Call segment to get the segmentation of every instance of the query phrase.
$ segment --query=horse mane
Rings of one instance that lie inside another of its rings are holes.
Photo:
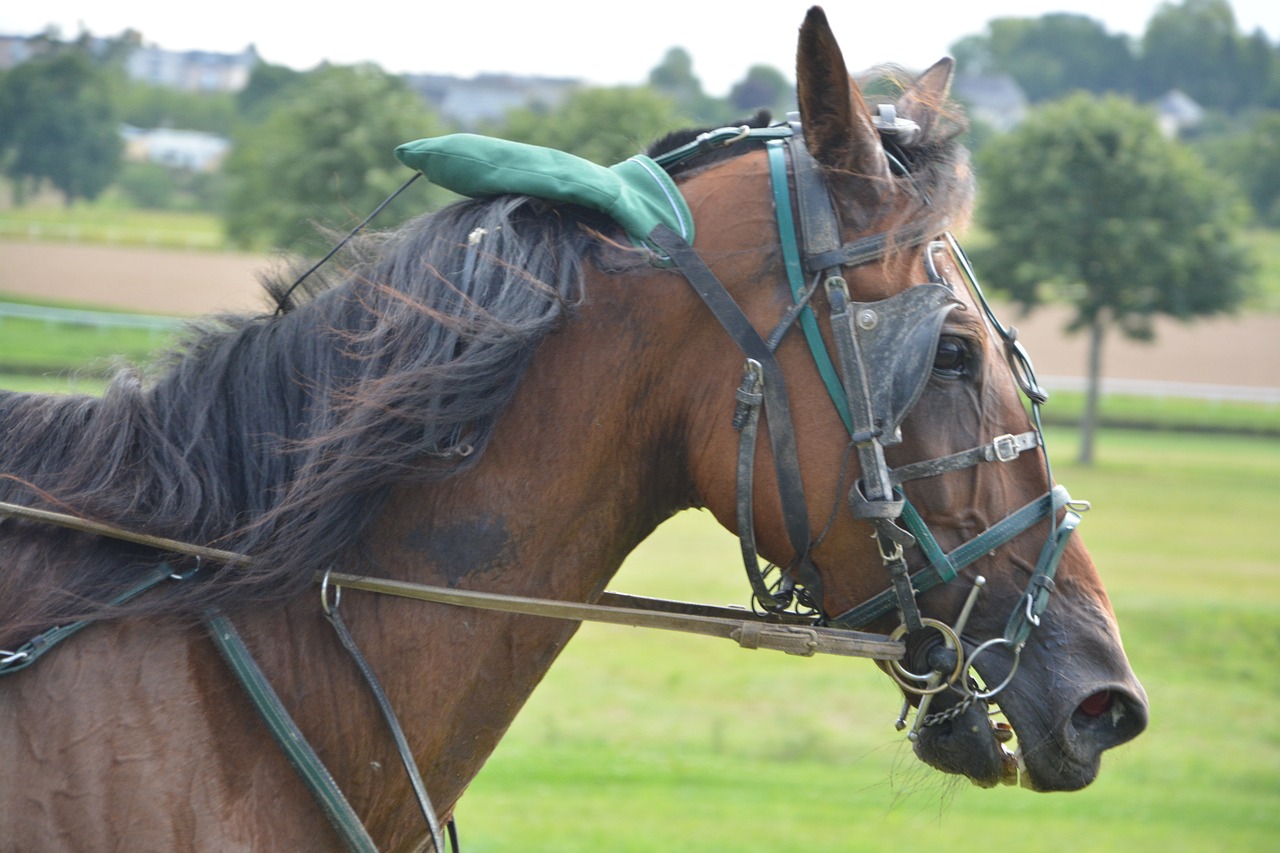
[[[134,530],[250,555],[254,564],[203,572],[204,582],[167,585],[112,614],[196,614],[213,605],[228,609],[292,597],[339,557],[355,559],[364,530],[395,486],[450,477],[478,461],[540,342],[569,318],[582,299],[585,266],[619,273],[647,264],[645,256],[610,237],[619,229],[592,211],[518,196],[464,202],[353,242],[334,281],[313,276],[295,297],[287,277],[265,282],[279,309],[269,314],[220,316],[190,325],[183,339],[147,376],[128,368],[118,373],[101,397],[0,392],[0,500],[67,512]],[[0,517],[6,557],[0,577],[0,639],[61,620],[103,613],[101,601],[165,555]],[[953,137],[926,133],[902,154],[910,160],[912,185],[940,214],[969,199],[954,192],[970,186]],[[742,151],[733,146],[672,169],[677,176]],[[650,149],[654,155],[691,141],[701,130],[672,134]],[[69,554],[62,567],[47,552],[60,546]]]
[[[449,477],[478,461],[539,342],[570,316],[581,299],[585,263],[619,255],[595,227],[589,212],[517,196],[465,202],[355,242],[337,282],[307,281],[308,294],[272,314],[218,317],[192,325],[147,381],[133,368],[118,372],[102,396],[0,393],[0,500],[50,508],[134,530],[251,555],[255,566],[205,572],[214,582],[167,586],[168,595],[147,595],[129,613],[245,603],[291,596],[353,545],[395,485]],[[30,614],[32,581],[8,558],[0,571],[0,625],[7,629]],[[85,564],[67,573],[54,610],[81,605],[112,568]],[[0,518],[9,544],[19,535],[41,536],[35,526]],[[284,278],[263,283],[278,297],[286,291]]]

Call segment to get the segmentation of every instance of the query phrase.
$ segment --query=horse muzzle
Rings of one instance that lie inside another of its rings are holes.
[[[1071,791],[1087,786],[1098,776],[1102,753],[1138,737],[1148,724],[1148,699],[1129,665],[1112,621],[1095,608],[1074,608],[1062,601],[1055,620],[1047,614],[1043,624],[1016,657],[998,644],[990,654],[969,657],[984,683],[999,686],[988,693],[951,690],[936,697],[916,735],[915,752],[926,763],[942,771],[964,775],[980,786],[1017,783],[1035,791]],[[988,712],[997,702],[1012,728],[992,722]],[[1017,745],[1012,751],[1004,745],[1016,733]]]
[[[1078,790],[1090,784],[1099,773],[1102,752],[1136,738],[1147,726],[1148,712],[1145,694],[1126,685],[1108,684],[1084,689],[1083,697],[1054,725],[1046,728],[1023,719],[1021,703],[1012,696],[1002,697],[1001,706],[1013,725],[992,722],[987,702],[954,696],[954,701],[935,702],[931,720],[919,729],[914,746],[917,756],[927,764],[943,772],[963,775],[981,787],[1016,784],[1040,792]],[[1005,745],[1016,731],[1019,740],[1014,750]],[[1032,718],[1040,715],[1039,707],[1031,710]]]

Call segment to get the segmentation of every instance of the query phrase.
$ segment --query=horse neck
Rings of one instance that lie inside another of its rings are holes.
[[[679,336],[693,303],[681,278],[657,271],[637,278],[590,274],[587,300],[575,318],[543,342],[482,458],[472,468],[443,482],[398,487],[389,497],[365,538],[363,570],[412,581],[504,593],[579,601],[596,598],[629,552],[664,519],[690,502],[683,424],[687,421],[689,370]],[[387,688],[440,810],[448,811],[577,627],[574,623],[391,600],[349,591],[341,602],[345,619]],[[292,604],[285,619],[264,615],[245,626],[277,660],[266,662],[282,693],[305,697],[302,726],[335,754],[335,777],[359,778],[374,754],[385,768],[397,766],[377,717],[366,712],[358,726],[331,713],[365,692],[337,652],[321,688],[304,681],[290,662],[335,648],[314,597]],[[388,787],[355,794],[374,798],[356,805],[382,832],[415,831],[421,824],[404,806],[404,787],[392,781]],[[316,701],[316,689],[333,690],[332,701]]]

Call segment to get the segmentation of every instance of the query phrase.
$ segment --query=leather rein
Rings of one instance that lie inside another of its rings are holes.
[[[1057,564],[1084,507],[1059,485],[951,552],[944,552],[899,487],[904,482],[989,462],[1007,462],[1043,444],[1038,406],[1047,399],[1015,334],[997,321],[962,250],[950,235],[929,244],[926,254],[931,281],[877,303],[852,303],[841,269],[883,259],[891,245],[924,245],[935,233],[922,224],[841,244],[838,219],[820,169],[805,149],[796,123],[763,128],[724,128],[655,159],[665,167],[714,149],[744,141],[763,143],[767,151],[784,259],[794,303],[768,338],[762,338],[695,250],[669,227],[660,224],[648,238],[681,272],[746,356],[733,425],[740,435],[737,480],[738,529],[743,559],[754,598],[753,611],[609,593],[593,604],[489,594],[331,572],[317,573],[323,611],[364,677],[393,736],[436,850],[444,851],[444,831],[458,850],[452,819],[442,828],[387,697],[339,614],[340,590],[347,588],[452,605],[581,621],[595,621],[729,638],[745,648],[777,650],[796,655],[834,654],[882,660],[904,691],[921,696],[914,733],[925,720],[930,697],[949,686],[983,700],[992,698],[1012,680],[1019,652],[1047,604]],[[1021,388],[1032,401],[1034,431],[997,437],[987,444],[941,458],[889,468],[882,449],[900,440],[898,427],[924,385],[941,321],[958,302],[947,283],[932,270],[934,250],[950,249],[1006,351]],[[785,379],[774,354],[784,335],[798,323],[846,430],[863,474],[849,491],[852,514],[873,524],[892,587],[849,611],[828,618],[821,614],[822,580],[808,554],[815,543],[810,530]],[[983,580],[978,578],[955,626],[920,616],[915,595],[956,578],[961,569],[1046,518],[1052,527],[1026,592],[1003,633],[967,652],[960,636]],[[282,748],[350,851],[376,851],[376,845],[252,658],[230,619],[212,610],[204,615],[211,636]],[[797,556],[772,585],[759,565],[752,519],[754,459],[760,416],[764,409],[788,536]],[[0,502],[0,514],[143,544],[166,552],[214,561],[245,566],[254,562],[250,556],[143,534],[75,516]],[[926,368],[907,388],[882,382],[888,342],[903,335],[928,342]],[[49,629],[13,651],[0,650],[0,676],[28,667],[49,650],[91,623],[84,621]],[[974,691],[965,683],[978,655],[1002,645],[1014,654],[1013,670],[994,690]],[[908,633],[936,630],[950,655],[929,656],[929,671],[918,673],[904,666]],[[163,565],[109,603],[113,608],[166,582],[186,582],[197,570],[180,574]],[[838,367],[824,345],[809,301],[820,285],[827,293]],[[876,123],[889,151],[894,136],[909,126],[883,106]],[[859,629],[897,609],[903,625],[890,635],[865,633]],[[902,549],[919,545],[929,565],[910,575]]]

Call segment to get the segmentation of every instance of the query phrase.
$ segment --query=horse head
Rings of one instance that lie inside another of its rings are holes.
[[[800,30],[797,71],[800,114],[792,138],[766,141],[765,149],[708,167],[681,183],[699,224],[697,249],[776,358],[775,376],[749,349],[734,424],[704,425],[722,439],[689,452],[697,499],[780,571],[773,586],[754,579],[758,606],[782,609],[799,601],[827,625],[890,631],[907,642],[906,659],[884,667],[904,690],[903,727],[910,704],[918,707],[910,737],[925,763],[985,785],[1015,781],[1040,790],[1076,790],[1095,779],[1103,751],[1137,736],[1146,726],[1147,700],[1124,655],[1114,614],[1090,556],[1073,532],[1084,507],[1053,481],[1037,417],[1044,397],[1016,334],[996,319],[961,249],[948,232],[967,215],[973,186],[963,149],[953,140],[962,126],[947,106],[953,63],[943,59],[874,110],[849,74],[823,12],[815,7]],[[1017,754],[1005,749],[1011,727],[988,723],[988,713],[998,705],[1018,737]],[[785,216],[742,217],[748,204],[737,191],[755,193],[754,210],[788,209]],[[775,245],[756,269],[743,240]],[[762,409],[759,445],[744,444],[755,405]],[[721,319],[740,344],[750,334]],[[786,384],[785,396],[769,398],[769,385]],[[696,357],[705,366],[715,358],[709,348]],[[1019,390],[1031,397],[1034,418],[1023,404]],[[736,222],[731,230],[706,223]]]

